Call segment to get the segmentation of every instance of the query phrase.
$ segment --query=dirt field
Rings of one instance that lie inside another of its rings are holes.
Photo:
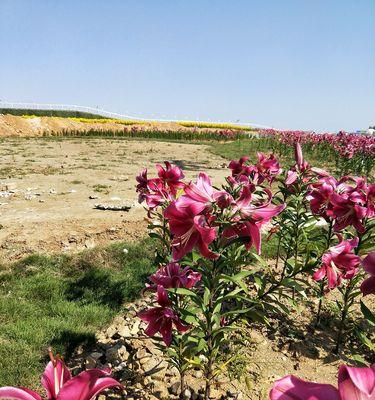
[[[154,163],[171,160],[183,166],[188,178],[192,178],[203,168],[208,171],[216,183],[226,175],[226,169],[221,168],[224,160],[209,153],[206,146],[174,143],[103,139],[66,139],[62,140],[38,138],[10,138],[0,141],[1,166],[0,171],[0,203],[1,221],[0,240],[3,260],[14,259],[36,251],[41,252],[75,251],[112,241],[135,239],[146,234],[145,212],[137,202],[137,196],[135,192],[135,175],[146,166],[152,175]],[[130,212],[95,210],[94,205],[99,203],[109,205],[132,205]]]

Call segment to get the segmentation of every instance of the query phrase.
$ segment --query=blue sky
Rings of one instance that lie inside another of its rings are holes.
[[[98,106],[111,111],[149,117],[154,116],[187,119],[238,120],[274,126],[278,128],[328,130],[367,128],[369,124],[375,124],[375,0],[231,0],[186,0],[152,1],[100,0],[0,0],[0,99],[4,101],[45,102]]]

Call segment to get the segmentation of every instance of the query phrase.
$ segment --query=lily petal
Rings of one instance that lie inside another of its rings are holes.
[[[2,387],[1,389],[0,387],[0,399],[15,400],[42,400],[41,396],[37,393],[25,388],[6,387]]]
[[[56,399],[59,392],[62,387],[65,383],[71,379],[71,375],[69,369],[65,365],[61,359],[55,360],[56,364],[55,367],[52,361],[49,362],[46,367],[41,379],[41,382],[46,391],[48,400],[52,400]]]
[[[275,382],[269,396],[270,400],[340,400],[339,393],[332,385],[315,383],[302,380],[292,375],[289,375]]]
[[[343,365],[340,367],[338,377],[338,383],[341,400],[375,400],[375,363],[371,367],[365,368],[350,367]]]
[[[96,395],[106,388],[116,386],[122,388],[121,384],[115,380],[109,377],[108,371],[97,369],[93,369],[82,372],[67,382],[60,392],[57,400],[91,400]],[[101,380],[105,379],[105,381]]]

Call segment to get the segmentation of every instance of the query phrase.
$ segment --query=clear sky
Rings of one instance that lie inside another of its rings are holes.
[[[111,111],[131,114],[135,116],[248,121],[280,128],[327,130],[357,130],[375,123],[375,0],[133,0],[0,0],[0,99],[4,101],[45,102],[98,106]]]

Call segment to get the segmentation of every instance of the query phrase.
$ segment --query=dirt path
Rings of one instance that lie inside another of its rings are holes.
[[[66,139],[62,140],[38,138],[13,138],[0,141],[1,166],[0,171],[0,208],[2,229],[0,231],[1,254],[4,259],[14,259],[36,251],[48,252],[67,251],[75,251],[111,241],[134,239],[144,235],[146,231],[145,211],[137,203],[137,196],[135,192],[135,176],[146,166],[152,176],[154,164],[168,160],[172,160],[183,167],[187,177],[192,179],[202,169],[207,170],[215,182],[222,181],[227,171],[222,168],[223,160],[209,153],[206,146],[185,144],[117,139]],[[93,208],[96,203],[117,205],[128,204],[132,205],[130,212],[102,211]]]

